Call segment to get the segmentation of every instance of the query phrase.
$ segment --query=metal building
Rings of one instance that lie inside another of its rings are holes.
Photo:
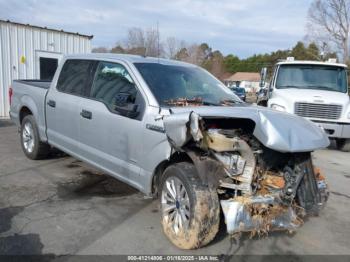
[[[17,23],[9,21],[0,20],[0,118],[8,118],[9,109],[8,89],[14,79],[34,79],[51,80],[58,64],[63,55],[67,54],[82,53],[87,53],[91,52],[91,42],[92,36],[69,32],[26,24]]]

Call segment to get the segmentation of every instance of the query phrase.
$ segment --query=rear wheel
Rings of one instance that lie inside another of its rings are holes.
[[[336,143],[337,149],[345,152],[350,152],[350,139],[336,139]]]
[[[47,144],[41,141],[39,135],[37,126],[34,117],[31,115],[26,115],[22,121],[21,126],[21,145],[24,152],[27,157],[34,160],[42,159],[46,157],[50,151],[50,146]]]
[[[162,225],[165,234],[172,243],[178,247],[184,249],[193,249],[201,247],[209,243],[214,238],[217,233],[219,228],[220,212],[219,202],[217,192],[210,190],[202,184],[193,165],[189,163],[177,163],[167,168],[164,173],[161,184],[161,193]]]

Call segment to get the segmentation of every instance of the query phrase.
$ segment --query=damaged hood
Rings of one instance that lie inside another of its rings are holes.
[[[196,123],[190,122],[191,113],[194,112],[202,118],[232,118],[232,122],[236,118],[245,119],[249,119],[255,122],[255,128],[253,134],[263,145],[271,149],[281,152],[307,152],[327,147],[330,143],[326,133],[309,120],[290,114],[276,111],[263,107],[241,105],[229,107],[202,106],[200,107],[179,107],[171,108],[172,115],[164,116],[164,125],[166,133],[172,144],[181,147],[187,142],[189,137],[193,131],[190,126],[195,126]]]

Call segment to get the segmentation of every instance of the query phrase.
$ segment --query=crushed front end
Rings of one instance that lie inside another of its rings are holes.
[[[307,215],[313,215],[318,214],[319,210],[323,207],[328,197],[328,193],[327,186],[324,179],[318,181],[319,177],[309,178],[315,174],[306,170],[302,174],[288,169],[288,174],[280,173],[273,173],[269,171],[261,172],[256,179],[257,183],[257,188],[253,194],[242,194],[242,192],[237,192],[237,196],[229,198],[223,194],[220,202],[225,218],[228,233],[233,234],[243,232],[251,232],[252,235],[259,234],[268,234],[269,231],[285,230],[290,232],[294,231],[303,224],[303,218]],[[292,184],[287,182],[287,179],[293,179],[296,183]],[[294,177],[290,177],[291,173]]]
[[[218,191],[222,208],[224,214],[228,232],[232,234],[243,232],[266,234],[270,231],[277,230],[293,231],[303,223],[303,217],[307,214],[316,214],[328,198],[327,186],[322,176],[315,173],[309,153],[289,154],[280,153],[265,148],[252,137],[239,131],[220,130],[219,129],[204,131],[204,136],[208,143],[206,144],[213,155],[222,165],[221,177],[218,184]]]
[[[263,235],[275,230],[293,231],[303,224],[303,218],[307,215],[317,214],[324,205],[328,197],[328,191],[324,176],[313,166],[310,152],[280,152],[267,147],[256,138],[253,133],[256,123],[246,119],[238,119],[202,117],[193,112],[188,115],[178,115],[169,121],[165,122],[168,138],[176,151],[183,151],[189,155],[197,169],[203,183],[207,184],[210,190],[217,190],[225,219],[228,233],[233,234],[244,232],[249,232],[253,235],[257,234]]]

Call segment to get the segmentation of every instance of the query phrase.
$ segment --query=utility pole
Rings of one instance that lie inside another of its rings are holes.
[[[159,27],[159,23],[157,20],[157,52],[158,62],[159,64],[160,49],[160,38]]]

